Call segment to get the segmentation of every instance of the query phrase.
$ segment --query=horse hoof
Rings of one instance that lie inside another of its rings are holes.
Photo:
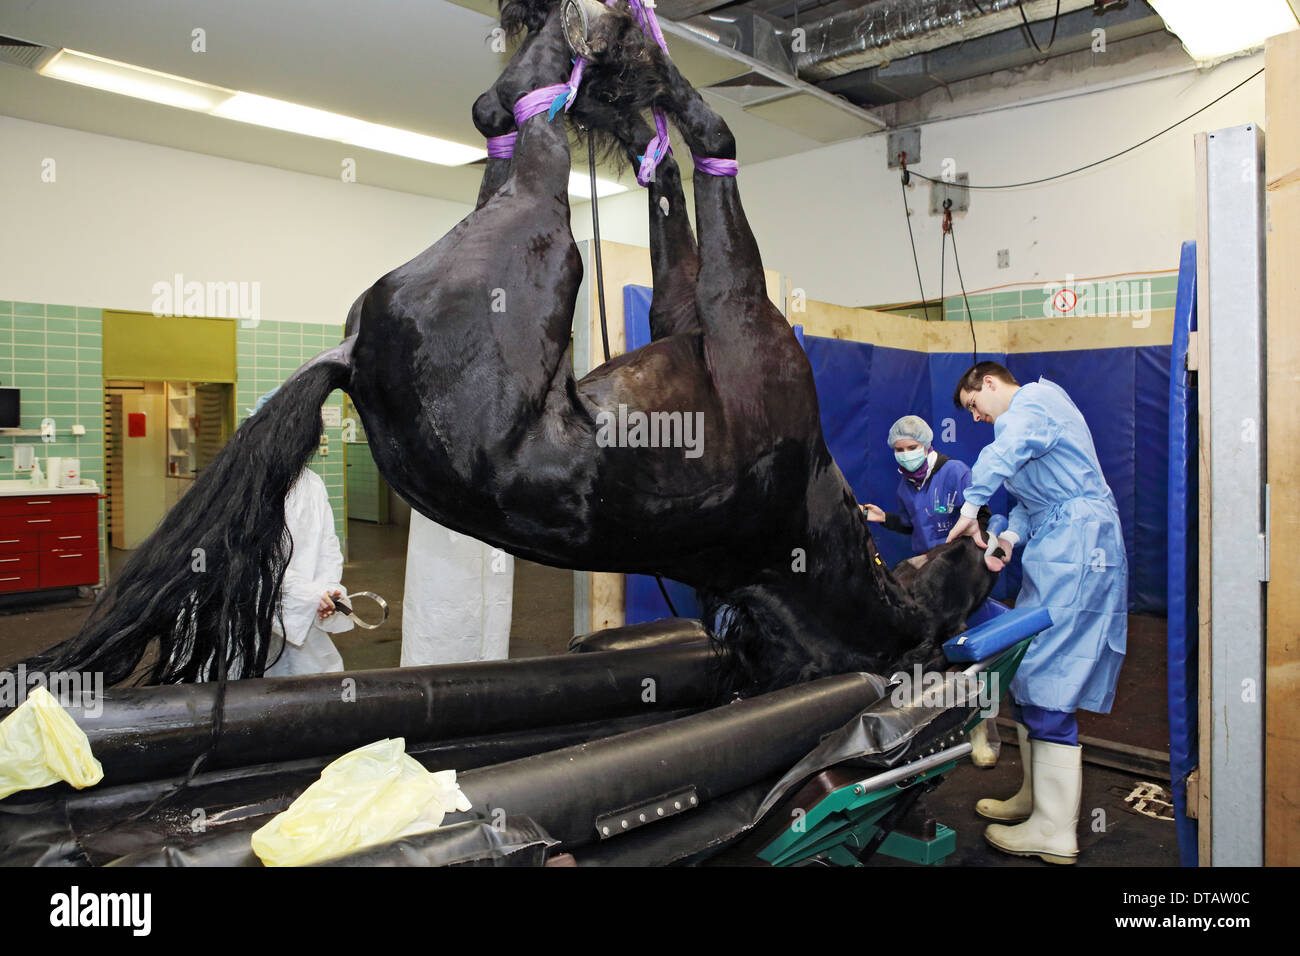
[[[565,0],[562,10],[562,25],[567,44],[576,56],[593,59],[607,53],[615,42],[617,30],[612,24],[601,30],[601,22],[610,16],[611,11],[599,0]]]
[[[580,0],[565,0],[562,14],[565,39],[572,52],[577,56],[589,58],[592,53],[590,38],[590,20],[586,5]]]

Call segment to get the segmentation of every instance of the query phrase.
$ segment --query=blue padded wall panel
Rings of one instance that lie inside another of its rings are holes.
[[[1165,567],[1168,436],[1169,346],[1010,354],[980,353],[980,358],[1003,362],[1023,384],[1044,375],[1066,389],[1088,422],[1104,474],[1114,492],[1121,517],[1130,572],[1130,611],[1164,614],[1166,607]],[[897,510],[896,490],[900,476],[886,441],[890,425],[903,414],[921,414],[935,430],[935,446],[946,455],[973,465],[981,449],[992,440],[992,425],[975,423],[969,414],[952,406],[952,392],[958,378],[972,364],[969,353],[930,354],[808,335],[801,337],[813,371],[826,443],[860,503],[873,502],[888,511]],[[651,290],[636,286],[624,287],[625,318],[630,349],[649,341],[648,313]],[[880,529],[874,536],[883,557],[892,564],[911,555],[908,538]],[[636,593],[653,612],[650,618],[662,616],[663,601],[652,578],[636,584],[629,575],[629,611]],[[1000,577],[993,596],[1013,601],[1022,580],[1018,557]],[[1000,489],[989,503],[994,514],[1008,514],[1015,500]]]
[[[624,285],[624,317],[626,341],[626,351],[630,352],[650,342],[650,329],[648,319],[653,289],[636,285]]]
[[[868,344],[805,335],[803,345],[811,366],[818,395],[820,418],[827,446],[860,501],[867,502],[868,472],[867,450],[870,437],[870,427],[866,411],[872,404],[872,357],[876,347]]]
[[[1190,332],[1196,329],[1197,297],[1196,243],[1188,240],[1182,247],[1175,311],[1173,342],[1169,357],[1168,547],[1167,568],[1168,579],[1167,668],[1172,792],[1181,862],[1183,866],[1198,866],[1198,822],[1187,814],[1187,777],[1198,765],[1199,529],[1198,396],[1184,358],[1188,350]]]
[[[1130,569],[1130,608],[1137,613],[1167,614],[1167,575],[1164,558],[1168,547],[1167,503],[1169,494],[1169,401],[1171,346],[1136,348],[1135,407],[1135,478],[1134,563]]]

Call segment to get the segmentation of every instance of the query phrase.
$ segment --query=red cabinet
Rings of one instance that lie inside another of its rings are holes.
[[[0,593],[97,584],[99,579],[98,495],[94,492],[0,497]]]

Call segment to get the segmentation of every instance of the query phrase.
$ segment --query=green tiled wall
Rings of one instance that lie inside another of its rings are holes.
[[[0,436],[0,478],[26,477],[13,472],[15,445],[34,444],[38,458],[78,457],[82,476],[104,488],[103,429],[102,310],[0,300],[0,385],[22,388],[22,430],[39,430],[42,418],[55,419],[57,441],[47,445],[38,437]],[[263,321],[256,329],[237,328],[237,355],[236,422],[242,422],[260,395],[281,384],[308,359],[341,340],[342,326]],[[329,456],[314,458],[308,465],[322,477],[329,492],[338,535],[346,550],[346,525],[344,513],[342,428],[328,426]],[[334,392],[327,403],[342,412],[342,392]],[[73,424],[85,426],[85,436],[72,436]]]
[[[42,418],[54,418],[57,441],[47,444],[39,437],[0,436],[0,477],[7,479],[27,477],[13,472],[15,447],[21,444],[34,445],[43,470],[48,457],[79,458],[82,477],[103,486],[103,411],[101,310],[35,303],[0,301],[0,385],[21,388],[21,430],[40,430]],[[72,435],[73,424],[85,426],[85,436]]]
[[[999,321],[1026,318],[1046,318],[1053,314],[1050,303],[1053,293],[1044,289],[1045,284],[1029,288],[968,295],[970,314],[973,321]],[[1154,310],[1174,307],[1178,275],[1171,273],[1122,276],[1109,280],[1079,280],[1070,286],[1081,290],[1080,302],[1070,314],[1084,315],[1085,299],[1089,287],[1099,287],[1108,281],[1140,284],[1139,288],[1145,289],[1144,283],[1150,281],[1150,308]],[[944,318],[949,321],[967,321],[966,304],[959,293],[944,299]],[[1108,307],[1104,304],[1099,310],[1105,312]],[[1048,311],[1043,309],[1048,301]]]
[[[338,344],[342,338],[343,327],[339,325],[263,321],[253,328],[245,328],[241,322],[237,330],[237,361],[236,422],[243,423],[260,396],[281,384],[306,361],[325,349]],[[337,533],[346,555],[346,525],[344,509],[344,459],[341,427],[326,426],[325,434],[328,438],[329,453],[327,457],[315,456],[308,466],[324,479],[329,494]],[[326,407],[336,407],[342,419],[343,392],[335,391],[327,400]]]
[[[349,509],[349,517],[379,523],[386,523],[388,519],[387,487],[376,466],[368,444],[364,442],[350,442],[348,446],[348,455],[346,480]]]
[[[0,300],[0,385],[20,388],[21,418],[19,429],[39,431],[43,418],[54,418],[56,441],[47,444],[38,436],[0,436],[0,479],[23,479],[29,474],[14,472],[15,447],[32,444],[43,471],[48,474],[48,457],[78,458],[82,479],[93,481],[104,490],[102,339],[102,310],[58,305]],[[102,502],[99,527],[102,580],[106,544]],[[72,425],[84,425],[85,436],[73,436]]]

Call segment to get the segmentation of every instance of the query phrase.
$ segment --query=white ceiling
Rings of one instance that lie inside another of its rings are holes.
[[[0,34],[55,47],[65,47],[165,72],[469,144],[481,143],[470,119],[471,103],[495,80],[507,58],[490,50],[486,40],[496,21],[485,15],[444,0],[132,0],[129,4],[97,0],[0,0]],[[16,66],[0,65],[0,114],[335,178],[345,157],[356,158],[358,182],[463,202],[473,202],[481,175],[479,167],[445,167],[158,105],[50,79]],[[766,121],[710,94],[711,103],[731,123],[744,164],[814,149],[825,143]],[[193,29],[206,30],[206,53],[190,52]],[[634,187],[630,171],[621,180]]]

